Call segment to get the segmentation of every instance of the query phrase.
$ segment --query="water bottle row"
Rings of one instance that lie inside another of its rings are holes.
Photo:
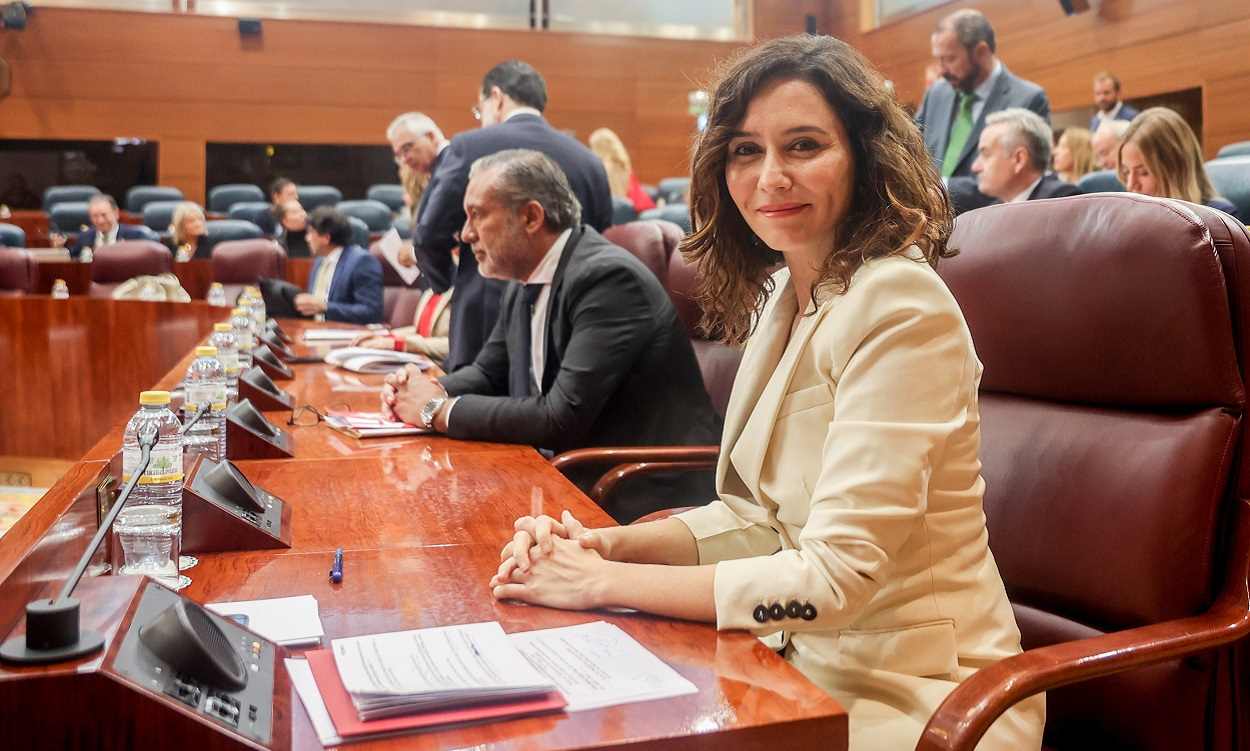
[[[213,282],[210,286],[206,299],[209,305],[220,307],[229,307],[224,287],[221,283]],[[69,288],[65,280],[58,277],[54,282],[51,289],[51,298],[56,299],[68,299],[70,295]],[[263,314],[263,301],[261,301],[262,310]]]
[[[138,437],[147,424],[155,425],[158,440],[151,450],[148,464],[113,526],[124,558],[120,574],[145,574],[177,589],[191,582],[178,572],[182,533],[182,490],[184,471],[200,454],[217,462],[226,458],[225,411],[236,398],[239,373],[252,365],[251,354],[265,320],[264,302],[256,288],[247,288],[240,297],[227,322],[216,323],[207,344],[199,347],[183,381],[182,421],[171,409],[171,394],[167,391],[145,391],[140,394],[140,407],[125,428],[123,439],[123,483],[129,480],[142,460]]]

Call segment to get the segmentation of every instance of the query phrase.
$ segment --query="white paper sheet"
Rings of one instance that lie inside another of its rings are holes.
[[[328,747],[342,744],[343,740],[336,732],[332,721],[306,660],[288,658],[284,662],[296,690],[322,745]]]
[[[351,341],[360,335],[371,333],[365,329],[342,329],[326,328],[324,329],[308,329],[303,332],[302,337],[305,342],[324,342]]]
[[[682,676],[615,625],[600,620],[574,626],[515,633],[508,635],[513,644],[538,671],[546,676],[568,701],[565,711],[572,712],[697,693],[697,687]]]
[[[398,254],[404,243],[396,230],[393,228],[380,239],[379,244],[384,256],[407,285],[411,285],[421,273],[417,266],[405,266],[399,263]]]
[[[316,599],[310,595],[247,601],[210,603],[205,606],[214,612],[227,617],[235,615],[246,616],[246,627],[266,638],[285,646],[302,646],[319,643],[324,634]]]

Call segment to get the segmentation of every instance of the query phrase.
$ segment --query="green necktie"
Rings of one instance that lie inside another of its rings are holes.
[[[976,94],[968,92],[959,92],[958,110],[951,128],[947,148],[942,163],[941,175],[945,177],[951,176],[958,165],[962,153],[972,129],[972,107],[976,99]]]

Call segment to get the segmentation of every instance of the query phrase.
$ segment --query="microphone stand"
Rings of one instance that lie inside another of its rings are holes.
[[[211,404],[207,401],[198,407],[196,413],[180,428],[179,435],[184,434],[210,411]]]
[[[150,463],[150,454],[158,439],[157,430],[153,425],[146,425],[137,438],[141,454],[138,465],[99,527],[76,566],[54,599],[29,601],[26,606],[27,631],[24,637],[11,637],[0,646],[0,661],[31,664],[55,662],[88,654],[103,647],[104,636],[93,631],[80,632],[79,600],[70,596],[86,570],[90,561]]]

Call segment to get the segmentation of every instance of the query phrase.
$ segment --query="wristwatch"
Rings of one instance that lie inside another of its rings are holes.
[[[428,430],[432,430],[435,416],[447,400],[447,396],[436,396],[427,401],[420,411],[418,416],[422,427]]]

